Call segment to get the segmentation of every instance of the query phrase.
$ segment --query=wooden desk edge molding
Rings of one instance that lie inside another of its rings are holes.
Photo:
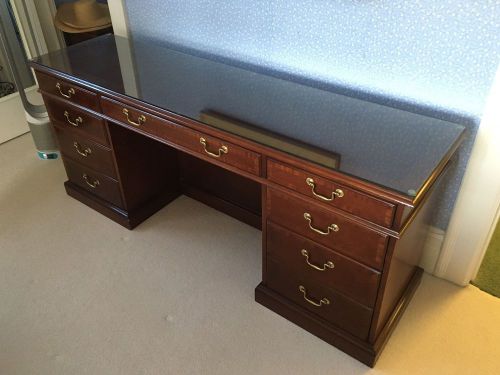
[[[55,69],[37,59],[32,64],[57,137],[68,178],[64,185],[69,195],[131,230],[181,194],[186,194],[255,227],[262,229],[262,281],[255,290],[256,301],[369,366],[373,366],[419,284],[422,272],[418,264],[424,244],[426,230],[437,196],[437,187],[463,137],[462,133],[443,154],[419,191],[412,197],[339,171],[341,156],[241,123],[242,135],[225,130],[234,120],[207,109],[201,113],[199,121],[116,91],[74,74]],[[246,134],[255,134],[265,141],[255,142]],[[323,165],[310,161],[309,157],[324,160]]]

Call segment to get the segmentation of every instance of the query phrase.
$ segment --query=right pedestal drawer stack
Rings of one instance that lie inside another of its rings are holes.
[[[405,221],[424,222],[426,215],[422,209],[421,216],[414,207],[400,205],[396,200],[384,199],[355,188],[349,183],[343,183],[270,158],[267,162],[267,178],[270,182],[265,193],[265,206],[263,218],[264,233],[263,282],[257,289],[257,300],[263,304],[366,363],[372,366],[399,314],[397,310],[407,303],[405,296],[411,294],[418,282],[421,270],[417,267],[423,242],[415,233],[424,238],[421,232],[422,225],[416,223],[414,233],[407,238],[396,230],[405,214]]]

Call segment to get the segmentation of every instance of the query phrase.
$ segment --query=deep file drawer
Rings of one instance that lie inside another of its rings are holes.
[[[329,322],[362,339],[366,339],[369,331],[372,314],[372,309],[366,307],[343,295],[321,285],[317,284],[306,277],[299,275],[294,275],[273,260],[267,259],[267,286],[291,301],[300,306],[325,319]]]
[[[349,258],[276,225],[268,221],[266,234],[267,250],[267,256],[289,269],[291,274],[304,276],[313,283],[337,290],[347,295],[366,306],[373,307],[375,301],[380,280],[380,273]]]
[[[64,163],[69,181],[83,188],[93,194],[123,209],[123,205],[119,183],[115,180],[82,165],[78,163],[65,158]]]
[[[382,270],[388,240],[388,236],[384,234],[355,221],[325,209],[318,205],[312,204],[279,191],[267,189],[267,201],[268,219],[290,230],[337,251],[378,270]]]

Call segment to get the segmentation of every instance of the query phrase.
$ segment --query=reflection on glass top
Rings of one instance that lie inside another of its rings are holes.
[[[322,90],[198,57],[153,44],[107,35],[36,58],[33,62],[89,82],[96,86],[138,99],[147,103],[298,156],[401,193],[411,198],[417,194],[433,171],[464,131],[463,126]]]

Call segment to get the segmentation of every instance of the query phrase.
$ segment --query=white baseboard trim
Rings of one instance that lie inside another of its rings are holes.
[[[430,274],[434,274],[434,272],[442,247],[444,241],[445,233],[442,229],[436,228],[438,227],[429,226],[428,230],[428,234],[425,242],[422,257],[420,263],[420,267],[424,269],[424,271]]]
[[[433,226],[428,226],[427,237],[425,241],[424,248],[420,262],[420,266],[428,273],[433,274],[443,245],[445,233],[444,230],[438,228]]]

